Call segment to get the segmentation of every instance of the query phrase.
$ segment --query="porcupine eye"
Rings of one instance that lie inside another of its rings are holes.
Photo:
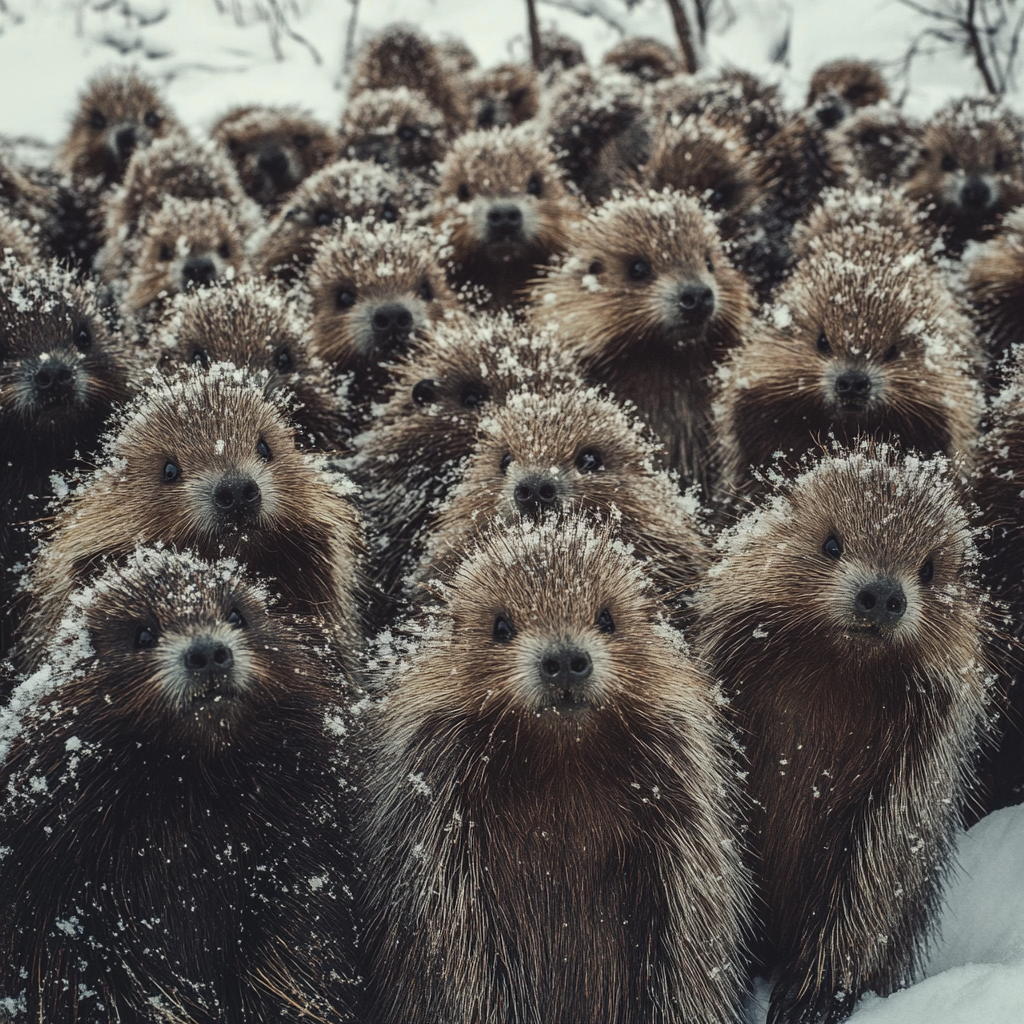
[[[486,389],[476,385],[469,385],[463,392],[461,398],[461,404],[465,407],[475,409],[485,402],[489,398]]]
[[[470,198],[470,191],[468,187],[465,183],[461,183],[457,189],[457,197],[460,202],[468,202]]]
[[[996,153],[994,160],[993,166],[994,172],[1000,172],[1005,168],[1007,161],[1005,154],[1000,151]]]
[[[607,634],[614,632],[615,628],[614,622],[610,612],[607,608],[601,610],[597,618],[596,624],[600,633]]]
[[[922,584],[930,584],[934,578],[934,565],[933,561],[930,557],[919,569],[919,579]]]
[[[160,247],[159,254],[159,259],[162,261],[167,261],[171,259],[173,255],[173,251],[169,245],[164,244]]]
[[[272,457],[271,451],[265,440],[261,438],[256,447],[257,454],[266,462],[270,461]]]
[[[326,209],[320,209],[315,212],[314,219],[317,226],[327,226],[334,222],[336,218],[333,211]]]
[[[496,642],[504,644],[510,643],[515,635],[515,628],[510,619],[505,616],[501,615],[495,618],[493,630],[493,637]]]
[[[218,249],[218,253],[222,259],[226,259],[230,258],[231,252],[229,242],[223,242]]]
[[[92,334],[88,325],[83,324],[79,329],[75,338],[75,344],[77,349],[81,352],[86,352],[91,347],[92,341]]]
[[[340,309],[347,309],[353,307],[356,301],[355,295],[351,290],[343,289],[337,293],[336,300],[337,307]]]
[[[292,360],[288,348],[282,348],[274,358],[274,363],[277,369],[283,371],[287,371],[292,366]]]
[[[162,476],[163,481],[167,483],[174,483],[180,478],[181,472],[180,467],[171,461],[167,461],[163,467]]]
[[[381,219],[386,222],[393,223],[397,220],[398,216],[397,210],[389,204],[385,204],[382,208],[381,213]]]
[[[542,182],[539,175],[534,174],[530,178],[527,183],[526,189],[527,193],[539,198],[542,193]]]
[[[149,649],[155,647],[157,643],[157,636],[156,631],[144,625],[140,625],[137,630],[135,636],[135,647],[138,649]]]
[[[596,472],[603,467],[603,458],[600,452],[595,449],[587,449],[579,454],[576,459],[575,464],[578,470],[583,473],[590,472]]]
[[[507,470],[513,460],[510,453],[506,453],[501,460],[499,466],[500,471],[503,475],[507,473]]]
[[[705,262],[706,268],[709,273],[714,273],[715,269],[714,263],[710,255],[706,257]]]
[[[598,261],[593,261],[588,268],[588,274],[595,276],[597,276],[604,272],[604,267],[602,263]]]
[[[899,348],[894,343],[886,352],[883,358],[885,362],[891,362],[898,358],[899,354]]]
[[[631,279],[636,281],[643,280],[649,277],[651,268],[648,262],[643,259],[635,259],[629,264],[628,274]]]
[[[229,614],[226,621],[230,625],[236,629],[240,629],[245,628],[247,624],[244,618],[237,609],[233,609]]]
[[[831,347],[826,334],[822,331],[817,340],[817,347],[818,351],[824,354],[827,354],[831,352]]]
[[[402,141],[410,141],[416,137],[416,129],[408,125],[403,125],[399,130],[397,134]]]
[[[294,137],[294,142],[295,146],[300,149],[308,147],[311,141],[310,135],[301,134]]]
[[[432,287],[429,280],[424,280],[421,284],[419,290],[419,295],[424,301],[429,302],[433,300],[434,294]]]
[[[825,555],[833,559],[839,559],[843,552],[842,546],[834,535],[828,538],[823,545],[822,550]]]
[[[106,117],[99,111],[93,111],[90,116],[89,122],[92,128],[99,130],[106,128],[108,122]]]
[[[941,169],[945,172],[952,172],[958,170],[958,162],[952,155],[947,154],[942,158],[941,165]]]
[[[191,362],[204,368],[208,368],[209,360],[207,352],[201,348],[196,348],[193,353],[191,358]]]
[[[412,400],[418,405],[424,405],[433,403],[436,398],[436,389],[435,382],[429,379],[425,379],[418,382],[412,389]]]
[[[155,129],[162,123],[162,117],[157,111],[148,111],[144,117],[144,122],[147,127]]]

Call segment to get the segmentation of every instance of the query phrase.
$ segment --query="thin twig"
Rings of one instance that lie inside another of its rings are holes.
[[[975,62],[984,79],[986,87],[991,95],[998,97],[999,91],[991,75],[977,31],[975,20],[976,0],[968,0],[967,9],[963,26],[967,34],[969,45],[974,55]]]
[[[540,72],[542,58],[540,32],[536,9],[535,0],[526,0],[529,32],[531,47],[532,62],[535,69]]]
[[[688,18],[680,0],[667,0],[672,16],[680,48],[683,54],[687,72],[693,74],[698,70],[698,63],[693,44],[691,31]]]

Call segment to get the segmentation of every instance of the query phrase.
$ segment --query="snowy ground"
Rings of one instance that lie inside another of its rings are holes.
[[[281,37],[277,59],[266,20],[257,17],[267,0],[0,0],[0,136],[55,143],[64,133],[77,89],[94,70],[115,63],[138,63],[165,85],[169,100],[185,123],[200,132],[233,103],[299,104],[333,124],[340,116],[344,95],[342,60],[351,4],[342,0],[278,0],[305,42]],[[993,814],[960,841],[960,872],[942,921],[942,933],[920,984],[885,1000],[866,996],[852,1019],[857,1024],[1022,1024],[1024,1020],[1024,806]],[[812,70],[823,61],[845,56],[876,59],[895,77],[902,57],[926,21],[896,0],[715,0],[706,54],[708,66],[738,65],[779,83],[789,104],[800,105]],[[419,25],[436,38],[454,34],[465,39],[485,66],[526,54],[525,3],[512,0],[360,0],[358,39],[396,19]],[[542,26],[555,26],[579,39],[593,61],[628,32],[672,40],[671,23],[663,0],[640,0],[629,12],[622,0],[538,0]],[[953,96],[981,90],[978,75],[963,55],[948,51],[914,61],[910,77],[898,79],[895,93],[905,92],[904,108],[923,117]],[[569,13],[567,5],[605,10],[611,21]],[[1021,92],[1012,89],[1008,101],[1021,110]],[[762,1023],[764,1010],[751,1012],[750,1024]],[[785,60],[773,62],[788,39]]]

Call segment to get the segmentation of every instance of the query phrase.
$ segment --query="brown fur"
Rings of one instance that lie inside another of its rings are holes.
[[[407,228],[397,224],[348,224],[339,236],[322,244],[308,274],[308,287],[312,300],[312,352],[340,373],[353,373],[351,396],[359,404],[380,398],[390,376],[386,366],[404,353],[410,344],[434,323],[460,314],[441,267],[435,235],[425,229]]]
[[[423,94],[404,87],[363,92],[352,98],[345,111],[340,130],[340,153],[349,159],[375,162],[394,171],[410,171],[427,176],[447,151],[450,134],[441,111],[432,105]]]
[[[524,387],[535,392],[579,382],[568,354],[557,345],[553,332],[530,329],[505,312],[496,316],[483,315],[436,322],[425,342],[392,368],[393,380],[387,403],[366,434],[356,439],[357,449],[349,469],[361,487],[365,509],[374,528],[370,532],[374,570],[383,592],[393,594],[401,577],[416,567],[424,542],[427,518],[458,483],[463,462],[473,450],[481,417],[504,404],[510,394]]]
[[[231,110],[214,123],[210,136],[225,149],[233,162],[246,193],[265,208],[276,209],[301,182],[339,156],[339,142],[333,132],[310,115],[295,108],[277,108],[243,106]]]
[[[280,398],[289,411],[289,419],[299,427],[295,442],[328,450],[337,447],[342,433],[340,409],[344,401],[336,394],[327,366],[309,352],[311,341],[306,312],[293,298],[282,296],[278,290],[253,278],[228,287],[205,288],[178,297],[166,324],[152,345],[164,372],[171,373],[188,364],[205,367],[226,361],[266,377],[265,391]]]
[[[104,559],[121,559],[138,545],[160,543],[210,558],[232,555],[261,575],[272,577],[287,609],[322,616],[342,632],[347,662],[353,665],[362,631],[357,596],[360,580],[360,529],[357,515],[322,459],[296,450],[284,409],[265,395],[265,380],[224,363],[210,369],[186,368],[170,381],[155,380],[125,413],[121,427],[106,445],[104,462],[53,525],[50,540],[38,558],[29,586],[31,606],[18,654],[22,665],[39,665],[74,589],[89,581]],[[237,500],[252,482],[260,490],[254,505],[219,510],[224,488],[233,485]],[[169,481],[170,465],[179,472]]]
[[[679,471],[685,485],[695,481],[706,485],[712,375],[713,363],[742,340],[751,319],[752,298],[743,277],[729,264],[711,217],[693,197],[669,193],[608,202],[579,227],[565,265],[535,286],[535,317],[557,326],[566,347],[575,354],[588,381],[606,385],[620,401],[630,400],[667,449],[667,465]],[[692,312],[680,303],[684,301],[694,306]]]
[[[509,523],[520,517],[534,518],[572,508],[596,514],[644,559],[646,572],[681,622],[687,619],[687,600],[708,566],[708,548],[695,523],[693,505],[680,495],[677,482],[656,467],[659,451],[638,422],[612,400],[601,397],[597,390],[575,388],[559,391],[517,392],[483,418],[476,446],[458,486],[433,525],[422,576],[429,579],[449,573],[469,549],[473,535],[495,523]]]
[[[366,43],[360,52],[352,78],[350,101],[360,93],[370,90],[404,88],[423,93],[431,105],[441,111],[449,131],[455,135],[464,128],[468,117],[465,104],[456,85],[447,73],[437,47],[410,25],[393,25]]]
[[[625,74],[635,77],[642,83],[653,83],[683,72],[695,70],[686,68],[678,54],[662,43],[652,38],[630,37],[621,41],[605,53],[602,62]]]
[[[864,108],[839,124],[828,136],[828,143],[838,163],[844,165],[848,180],[855,184],[860,179],[883,185],[891,185],[905,180],[908,169],[918,157],[921,141],[922,126],[893,107],[883,104],[876,107]]]
[[[347,219],[356,222],[368,219],[390,223],[406,220],[418,205],[418,190],[410,183],[383,167],[345,158],[332,164],[305,180],[290,196],[285,206],[260,235],[252,239],[255,249],[253,261],[256,272],[287,284],[304,278],[320,244],[339,232]]]
[[[469,110],[471,123],[477,128],[490,128],[521,124],[535,117],[538,112],[540,99],[537,73],[530,65],[506,63],[477,75],[472,82],[469,92]]]
[[[536,275],[536,268],[566,249],[570,228],[579,215],[578,205],[566,192],[558,166],[546,145],[528,126],[470,132],[457,139],[441,167],[433,218],[435,226],[446,235],[453,249],[449,275],[456,289],[485,288],[487,308],[495,309],[522,303],[527,282]],[[490,219],[514,214],[519,218],[514,225],[506,219],[495,225]]]
[[[26,168],[21,167],[13,156],[0,150],[0,211],[33,224],[41,224],[51,212],[46,188],[41,184],[33,180]]]
[[[33,231],[32,225],[11,215],[0,209],[0,264],[8,257],[24,264],[39,262],[43,257],[38,241],[37,233]]]
[[[541,50],[538,70],[554,72],[565,71],[584,63],[586,59],[582,47],[578,41],[567,35],[550,28],[540,31]]]
[[[716,424],[724,486],[733,492],[754,490],[776,452],[782,451],[794,469],[797,458],[831,433],[847,445],[860,433],[893,440],[928,454],[941,453],[969,461],[981,411],[980,392],[973,374],[977,351],[973,331],[945,285],[890,209],[903,201],[892,194],[871,205],[870,194],[836,191],[826,196],[826,210],[819,210],[812,221],[828,222],[828,206],[838,209],[833,230],[823,233],[806,232],[803,256],[793,275],[779,291],[776,306],[729,359],[721,372]],[[843,375],[851,373],[867,375],[856,386]]]
[[[157,92],[155,86],[131,68],[99,73],[90,80],[80,97],[69,135],[62,145],[56,160],[58,170],[82,178],[100,177],[107,186],[120,181],[130,158],[136,150],[148,146],[156,139],[184,134],[184,130]]]
[[[734,786],[712,687],[660,620],[660,606],[627,550],[578,519],[498,530],[454,573],[446,590],[447,607],[426,641],[389,681],[391,693],[379,712],[366,847],[371,873],[368,949],[377,999],[369,1017],[380,1024],[449,1021],[548,1021],[736,1022],[743,975],[739,948],[745,936],[747,881],[739,865]],[[552,658],[588,659],[593,670],[584,681],[546,683],[543,666]]]
[[[854,60],[837,60],[822,65],[813,73],[806,102],[808,107],[813,107],[820,122],[826,128],[833,127],[859,109],[889,100],[889,89],[877,66],[869,62]]]
[[[19,1019],[59,1024],[118,1024],[188,1019],[193,1024],[272,1024],[288,1019],[350,1021],[358,980],[352,886],[356,876],[346,801],[352,801],[351,784],[338,787],[353,761],[349,711],[342,702],[354,691],[351,676],[331,651],[337,639],[322,623],[282,613],[234,560],[210,563],[166,550],[137,549],[74,597],[60,628],[50,638],[50,668],[16,693],[7,721],[17,720],[17,736],[4,735],[2,832],[5,849],[0,875],[5,910],[0,927],[0,994],[6,1006],[23,999]],[[221,670],[198,670],[199,658]]]
[[[763,901],[762,969],[775,972],[768,1021],[772,1024],[831,1024],[846,1018],[867,989],[886,995],[913,978],[936,922],[976,749],[985,721],[984,599],[974,577],[972,533],[944,460],[902,459],[892,447],[862,447],[849,454],[825,455],[821,463],[745,519],[722,543],[723,554],[697,604],[704,630],[700,651],[725,686],[736,725],[746,736],[757,873]],[[904,614],[872,617],[865,604],[897,608],[902,595]]]
[[[907,194],[930,210],[932,221],[942,230],[948,252],[958,255],[968,240],[992,237],[1005,213],[1024,202],[1024,124],[1018,116],[994,99],[955,100],[925,124],[918,160],[909,170],[906,185]]]
[[[475,55],[463,40],[456,38],[446,38],[436,45],[436,50],[444,70],[449,76],[455,78],[468,74],[479,66],[479,62]]]

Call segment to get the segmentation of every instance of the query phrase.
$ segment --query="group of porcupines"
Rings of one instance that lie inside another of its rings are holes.
[[[661,43],[629,38],[591,67],[571,38],[545,32],[537,64],[480,70],[467,48],[396,25],[362,47],[338,132],[295,109],[235,108],[200,142],[185,131],[151,82],[126,69],[90,81],[52,167],[27,166],[0,149],[0,641],[7,657],[0,731],[0,1021],[93,1024],[315,1021],[725,1024],[738,1021],[754,975],[769,979],[771,1024],[843,1021],[864,991],[887,994],[913,980],[935,928],[959,827],[1021,798],[1024,362],[1024,123],[996,100],[961,98],[920,124],[894,107],[876,66],[839,60],[816,71],[804,109],[786,111],[775,88],[740,70],[694,75]]]

